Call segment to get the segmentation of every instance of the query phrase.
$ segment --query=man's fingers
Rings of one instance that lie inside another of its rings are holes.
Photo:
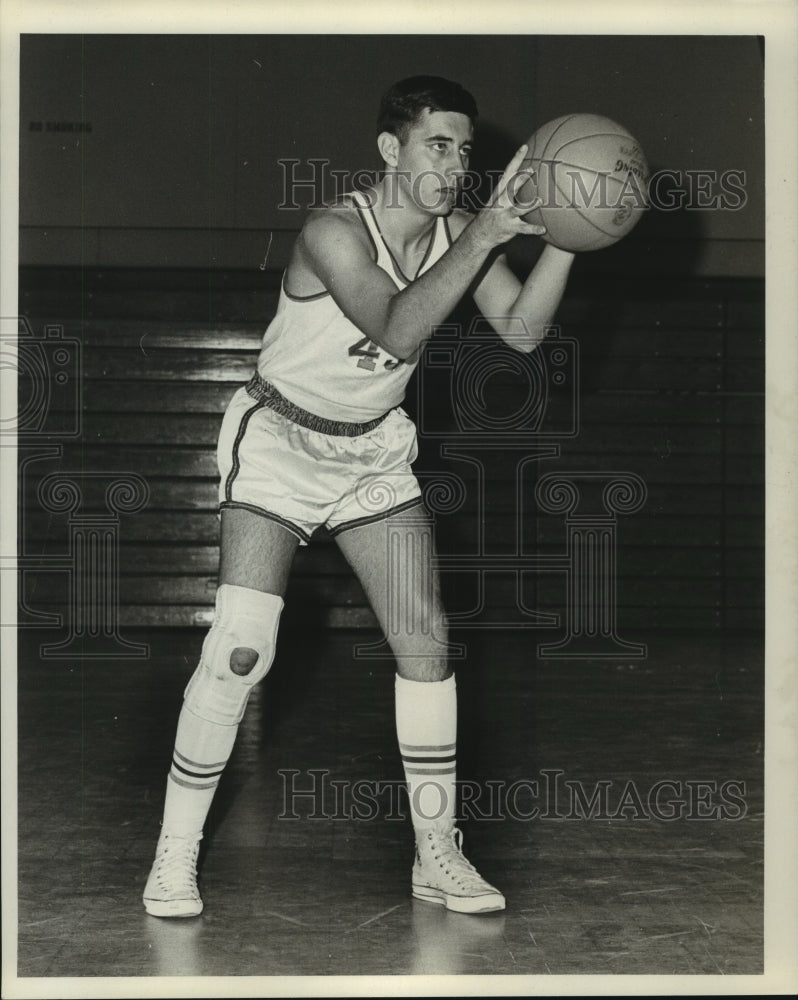
[[[536,195],[528,202],[521,201],[516,197],[514,200],[515,207],[525,214],[533,211],[540,207],[543,203],[543,199]]]
[[[527,223],[522,223],[523,227],[521,231],[521,235],[536,235],[540,236],[544,235],[547,231],[546,227],[544,226]]]
[[[496,189],[496,196],[500,195],[505,189],[511,178],[516,174],[528,151],[528,146],[524,143],[517,151],[507,166],[502,177],[499,182]]]

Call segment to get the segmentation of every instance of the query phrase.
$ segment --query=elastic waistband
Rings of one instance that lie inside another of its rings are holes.
[[[305,410],[284,397],[275,387],[256,372],[245,388],[247,393],[254,399],[263,403],[272,410],[304,428],[333,436],[355,437],[367,433],[380,425],[387,418],[388,412],[366,423],[358,423],[329,420]]]

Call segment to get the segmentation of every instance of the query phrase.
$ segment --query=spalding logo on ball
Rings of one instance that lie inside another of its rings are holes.
[[[519,170],[532,172],[532,176],[514,195],[519,206],[541,197],[543,205],[524,216],[526,221],[547,227],[544,240],[562,249],[572,251],[589,251],[609,246],[627,235],[639,221],[648,203],[649,166],[639,144],[624,127],[606,117],[592,114],[572,114],[555,119],[538,129],[528,140],[529,151]]]

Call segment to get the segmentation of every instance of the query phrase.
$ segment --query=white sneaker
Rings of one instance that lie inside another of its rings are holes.
[[[416,856],[412,874],[412,893],[415,898],[444,905],[450,910],[463,913],[483,913],[505,909],[505,899],[502,893],[485,881],[462,854],[462,832],[454,826],[438,826],[427,830],[419,830],[416,834]]]
[[[145,908],[150,915],[161,917],[189,917],[199,915],[204,907],[198,890],[196,867],[201,835],[191,840],[163,832],[159,841],[154,862],[144,890],[143,899]]]

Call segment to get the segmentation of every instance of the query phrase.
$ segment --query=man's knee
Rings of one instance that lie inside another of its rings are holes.
[[[232,652],[230,656],[230,668],[237,676],[245,676],[251,673],[257,662],[259,654],[256,650],[246,647],[236,647]]]
[[[198,717],[223,725],[234,725],[241,721],[251,689],[265,676],[272,664],[276,648],[276,635],[283,604],[281,597],[246,588],[225,584],[218,588],[213,624],[204,642],[200,663],[185,690],[185,705]]]

